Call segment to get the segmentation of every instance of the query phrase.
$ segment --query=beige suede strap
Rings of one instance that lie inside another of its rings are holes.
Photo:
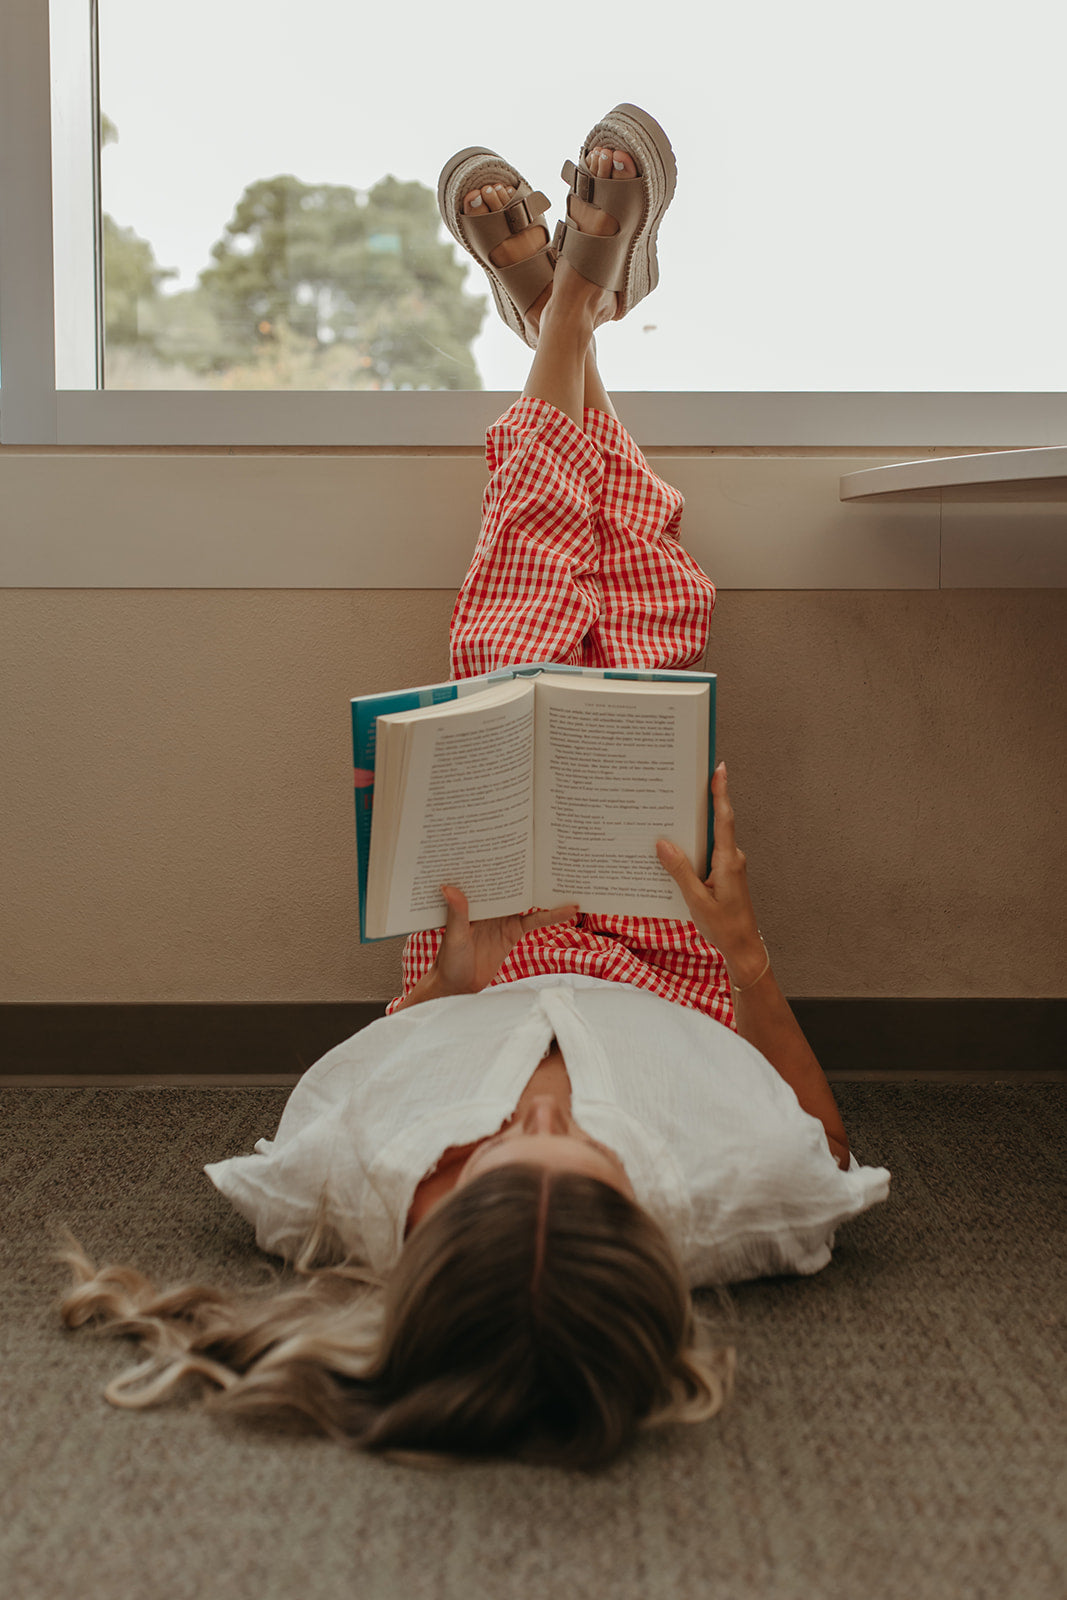
[[[585,278],[611,292],[621,292],[627,283],[635,242],[645,224],[649,206],[647,187],[641,177],[630,179],[601,179],[568,160],[560,172],[576,198],[591,204],[617,220],[619,233],[606,236],[581,232],[570,218],[568,201],[568,218],[559,222],[552,242],[554,250]]]
[[[621,233],[641,225],[648,208],[648,189],[642,177],[604,179],[596,177],[583,167],[578,167],[573,161],[566,161],[561,171],[561,176],[578,199],[591,204],[616,219]]]
[[[492,270],[516,305],[525,313],[542,292],[551,278],[551,273],[555,260],[551,245],[547,245],[530,257],[507,266],[493,266]],[[546,275],[546,257],[550,264]]]
[[[551,208],[551,203],[542,192],[532,192],[524,195],[518,193],[509,204],[497,211],[486,210],[475,213],[464,212],[461,223],[472,245],[486,262],[492,250],[503,241],[533,225],[544,225],[544,216]]]
[[[560,219],[551,245],[558,259],[564,259],[584,278],[611,292],[620,292],[626,284],[630,260],[634,247],[634,235],[601,236],[584,233]]]

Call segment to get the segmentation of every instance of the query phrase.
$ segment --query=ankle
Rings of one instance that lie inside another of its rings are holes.
[[[541,314],[540,333],[543,339],[550,329],[557,335],[580,341],[584,352],[591,345],[597,322],[597,300],[592,296],[559,295],[554,290],[544,306]]]
[[[553,286],[552,301],[558,310],[566,308],[574,314],[591,317],[593,326],[597,327],[613,317],[617,299],[615,294],[605,290],[599,285],[585,278],[563,259],[556,262]]]

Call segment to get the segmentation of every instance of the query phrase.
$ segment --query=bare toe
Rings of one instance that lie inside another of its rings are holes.
[[[584,157],[585,165],[593,177],[599,180],[615,178],[635,178],[637,174],[634,160],[627,151],[594,146],[587,150]],[[582,232],[607,236],[618,232],[618,222],[605,211],[572,195],[568,201],[568,215],[572,223]]]
[[[468,215],[485,214],[486,211],[500,211],[514,197],[515,191],[514,187],[501,184],[490,184],[469,193],[464,197],[463,212]]]

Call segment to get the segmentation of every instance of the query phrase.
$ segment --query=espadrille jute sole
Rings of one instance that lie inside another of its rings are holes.
[[[657,286],[659,275],[657,245],[658,228],[675,192],[678,171],[670,141],[659,123],[641,108],[621,103],[592,128],[584,143],[579,163],[566,162],[561,173],[575,195],[616,218],[620,231],[612,236],[585,234],[568,221],[559,223],[553,243],[559,257],[565,259],[586,278],[619,296],[614,320],[622,318]],[[639,175],[634,179],[594,178],[586,163],[586,152],[595,147],[626,149],[632,156]]]
[[[458,152],[443,166],[438,185],[438,201],[441,214],[452,235],[486,271],[500,317],[530,346],[535,347],[526,330],[524,313],[552,281],[555,256],[550,242],[531,256],[508,267],[496,267],[488,258],[499,243],[535,223],[545,227],[547,240],[549,231],[544,218],[551,205],[545,194],[533,191],[521,174],[495,152],[478,146]],[[473,190],[499,182],[517,189],[513,200],[501,210],[474,217],[463,212],[464,197]]]

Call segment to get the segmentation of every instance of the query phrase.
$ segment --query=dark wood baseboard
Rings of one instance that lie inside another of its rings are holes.
[[[102,1075],[172,1075],[194,1076],[299,1074],[338,1043],[385,1014],[384,1002],[298,1003],[0,1004],[0,1074],[69,1074],[96,1078]]]
[[[387,1002],[356,1002],[229,1005],[0,1005],[0,1077],[102,1077],[263,1078],[300,1074],[332,1047],[385,1014]],[[825,1070],[835,1078],[935,1074],[1061,1074],[1067,1066],[1067,1000],[792,1000],[793,1009]]]
[[[840,1076],[869,1072],[912,1074],[919,1072],[986,1073],[1063,1072],[1067,1065],[1067,999],[1011,999],[811,998],[791,1000],[791,1006],[825,1071]]]
[[[171,1004],[0,1004],[0,1078],[52,1077],[141,1079],[180,1076],[185,1080],[231,1078],[264,1081],[270,1077],[299,1075],[330,1048],[384,1014],[386,1002]],[[825,1070],[835,1078],[882,1076],[1062,1074],[1067,1066],[1067,999],[1004,999],[810,998],[792,1000],[793,1008]]]

